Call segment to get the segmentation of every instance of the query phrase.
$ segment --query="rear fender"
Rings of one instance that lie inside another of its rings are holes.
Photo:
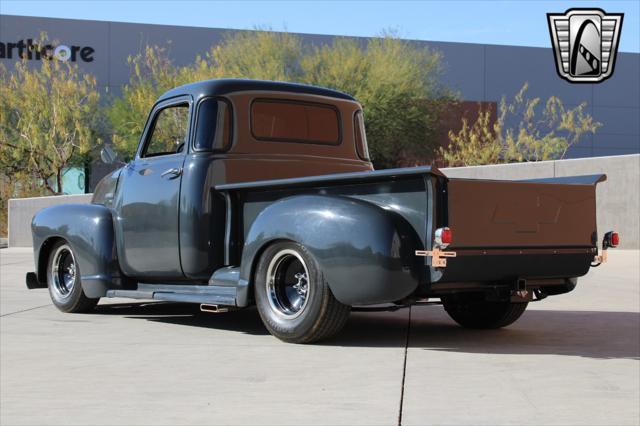
[[[302,195],[285,198],[269,206],[260,213],[252,225],[247,235],[242,256],[239,287],[245,290],[238,301],[242,307],[249,303],[249,294],[260,254],[270,244],[279,240],[290,240],[304,245],[315,257],[335,297],[346,305],[382,303],[400,300],[414,292],[419,283],[421,263],[413,254],[418,244],[419,239],[412,227],[398,214],[367,202],[350,198],[335,196]]]
[[[40,210],[34,217],[32,221],[32,232],[35,262],[37,267],[37,279],[42,283],[46,283],[46,266],[51,247],[58,239],[64,239],[69,243],[74,252],[81,275],[81,285],[87,297],[93,298],[105,296],[107,291],[112,285],[112,272],[118,270],[114,254],[114,237],[112,217],[110,210],[104,206],[92,204],[65,204],[50,207]]]

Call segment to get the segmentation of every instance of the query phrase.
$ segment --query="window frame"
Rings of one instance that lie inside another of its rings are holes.
[[[140,143],[135,156],[135,160],[150,160],[156,158],[163,158],[180,155],[184,157],[191,148],[192,132],[192,112],[193,102],[191,96],[187,95],[163,100],[155,104],[148,117]],[[188,119],[186,136],[188,139],[182,152],[179,152],[146,156],[146,152],[150,143],[156,124],[157,118],[162,111],[168,108],[180,106],[181,105],[187,105],[188,111]]]
[[[249,107],[249,121],[250,132],[253,138],[259,141],[293,143],[318,145],[333,146],[338,146],[342,145],[343,139],[343,128],[341,111],[334,105],[326,103],[306,101],[296,100],[298,99],[276,98],[253,98]],[[312,106],[330,109],[334,111],[336,115],[338,128],[338,137],[336,142],[330,142],[289,138],[283,138],[261,137],[257,136],[254,132],[253,120],[254,118],[254,104],[257,102],[288,104],[294,104],[308,106]]]
[[[366,131],[364,123],[364,113],[362,109],[357,109],[353,114],[353,139],[356,150],[356,153],[359,158],[364,161],[371,162],[369,150],[368,146],[368,142],[366,139]],[[356,134],[356,130],[357,118],[359,114],[362,127],[361,131],[363,131],[364,141],[364,146],[361,147],[357,140]],[[366,152],[362,152],[366,155],[361,155],[360,150],[366,148]]]
[[[191,147],[193,152],[213,152],[215,153],[226,152],[230,150],[233,144],[234,130],[234,113],[232,103],[228,98],[219,96],[207,96],[198,100],[194,113],[193,136],[191,142]],[[198,121],[200,109],[204,101],[212,100],[221,101],[227,105],[227,111],[229,115],[229,137],[223,148],[216,149],[212,148],[208,149],[196,148],[195,143],[198,135],[199,125]]]

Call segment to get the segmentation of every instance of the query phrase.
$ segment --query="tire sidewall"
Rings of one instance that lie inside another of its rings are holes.
[[[83,296],[83,294],[80,277],[80,266],[78,265],[76,253],[67,241],[62,240],[54,244],[54,245],[50,251],[47,263],[47,273],[46,277],[47,281],[47,285],[51,299],[54,305],[64,312],[70,312],[77,306]],[[76,271],[75,282],[71,291],[67,297],[61,297],[53,288],[54,284],[52,281],[52,271],[56,253],[62,246],[66,246],[71,253],[75,264]]]
[[[457,298],[443,298],[442,300],[445,310],[449,315],[453,319],[459,324],[467,328],[484,329],[500,328],[509,325],[517,320],[522,314],[529,303],[499,302],[494,302],[479,300],[474,300],[473,297],[465,297],[461,295]],[[517,311],[517,315],[513,314]]]
[[[284,340],[296,340],[312,332],[317,325],[318,318],[322,317],[323,301],[326,291],[326,282],[315,259],[304,246],[291,242],[278,242],[268,247],[263,253],[257,266],[254,292],[259,313],[265,325],[271,332]],[[304,259],[309,275],[309,293],[307,303],[300,315],[295,318],[287,318],[279,314],[274,310],[269,302],[266,287],[268,266],[275,255],[284,249],[294,250]]]

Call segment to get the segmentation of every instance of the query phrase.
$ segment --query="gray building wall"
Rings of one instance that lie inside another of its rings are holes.
[[[605,82],[597,84],[570,84],[557,75],[551,48],[522,47],[443,42],[415,41],[443,53],[445,70],[441,82],[459,92],[463,100],[480,101],[499,101],[502,96],[512,97],[522,86],[524,82],[529,82],[529,95],[545,98],[555,94],[568,106],[575,106],[583,102],[588,102],[588,112],[604,126],[595,135],[587,137],[567,154],[570,158],[640,153],[640,54],[619,52],[613,76]],[[174,62],[183,65],[192,62],[196,55],[205,53],[213,45],[218,43],[232,30],[173,26],[0,15],[0,42],[14,42],[20,39],[37,38],[42,31],[46,32],[50,39],[69,45],[92,46],[95,50],[94,61],[89,63],[77,62],[81,69],[96,76],[101,89],[105,92],[118,94],[122,86],[129,81],[128,56],[139,52],[147,45],[166,45]],[[303,40],[311,44],[331,43],[333,36],[302,34]],[[12,67],[16,59],[0,59],[5,66]],[[540,23],[541,31],[547,31],[547,22],[541,18]]]

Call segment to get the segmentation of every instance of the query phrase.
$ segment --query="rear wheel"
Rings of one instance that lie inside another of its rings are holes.
[[[51,299],[56,307],[61,311],[71,313],[86,312],[92,310],[98,302],[98,298],[94,299],[86,297],[82,289],[80,282],[80,273],[75,254],[69,244],[65,241],[60,241],[53,246],[49,256],[47,267],[47,282]]]
[[[271,334],[286,342],[299,343],[309,343],[329,338],[341,330],[347,321],[350,311],[350,307],[339,302],[333,295],[313,256],[302,245],[291,242],[279,242],[267,248],[260,259],[256,274],[255,287],[255,296],[257,308],[264,324]]]
[[[477,329],[495,329],[507,326],[515,322],[525,311],[528,303],[517,303],[505,301],[498,302],[486,301],[483,294],[470,294],[468,295],[458,295],[450,297],[443,297],[442,300],[444,308],[451,318],[463,327]]]

